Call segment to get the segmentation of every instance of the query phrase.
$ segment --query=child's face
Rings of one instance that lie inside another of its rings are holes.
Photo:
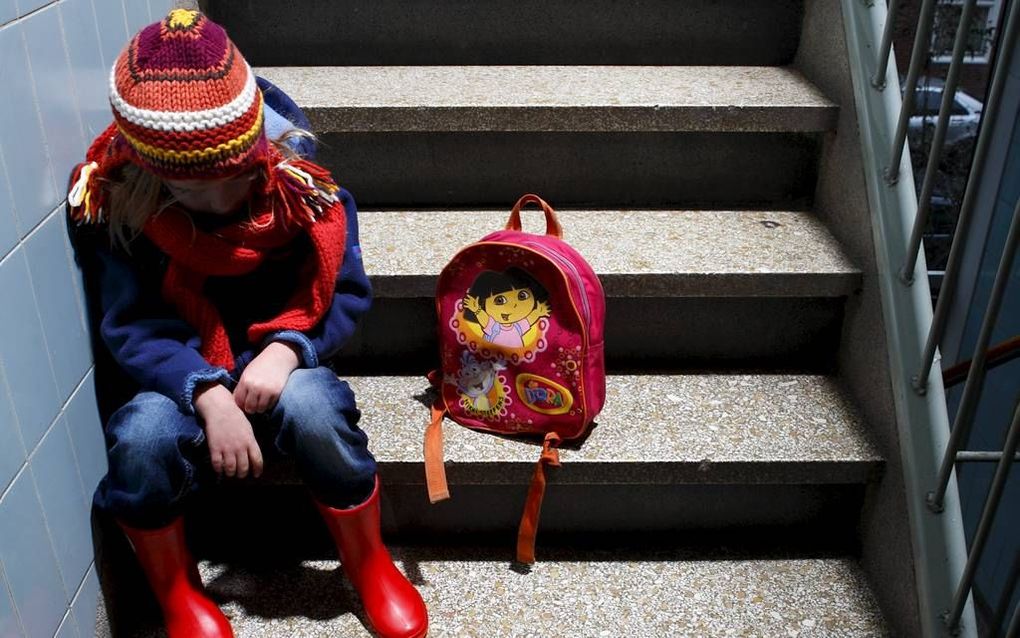
[[[175,180],[165,179],[164,184],[176,200],[185,207],[194,212],[223,215],[235,212],[249,194],[258,172],[254,169],[240,175],[228,178],[215,180]]]
[[[528,316],[535,307],[535,300],[533,291],[529,288],[521,288],[497,293],[485,299],[483,307],[487,314],[501,323],[508,324],[514,323]]]

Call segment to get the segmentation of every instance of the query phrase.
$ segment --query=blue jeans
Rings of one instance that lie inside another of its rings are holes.
[[[178,516],[187,497],[216,477],[212,470],[204,432],[195,417],[183,414],[172,400],[157,392],[141,392],[112,415],[105,429],[110,469],[96,491],[94,504],[132,526],[142,528],[162,527]],[[360,416],[352,390],[328,368],[296,369],[291,375],[276,405],[268,415],[250,418],[257,438],[264,440],[267,427],[279,451],[294,460],[299,474],[316,498],[328,506],[341,509],[362,503],[370,496],[375,484],[376,462],[367,448],[367,435],[356,426]]]

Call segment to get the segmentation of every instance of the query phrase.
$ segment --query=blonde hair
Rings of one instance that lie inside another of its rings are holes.
[[[120,170],[119,174],[108,179],[104,185],[107,191],[106,212],[111,239],[125,249],[140,235],[145,224],[149,217],[162,211],[177,201],[163,188],[163,181],[156,175],[134,164],[128,163]],[[289,144],[292,140],[307,139],[318,142],[316,136],[308,131],[296,128],[288,130],[270,143],[289,160],[300,157]]]

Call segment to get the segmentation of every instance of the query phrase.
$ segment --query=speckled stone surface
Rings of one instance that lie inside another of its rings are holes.
[[[883,459],[869,440],[855,412],[831,377],[807,375],[756,375],[694,374],[671,376],[612,376],[608,378],[606,406],[589,437],[579,447],[560,451],[564,467],[550,481],[585,484],[670,483],[682,482],[817,483],[865,482]],[[388,482],[423,483],[422,436],[429,414],[421,399],[428,386],[424,379],[409,377],[349,377],[363,413],[361,426],[368,433],[373,451]],[[539,445],[470,430],[447,420],[444,427],[446,468],[451,484],[527,484],[538,456]]]
[[[564,238],[586,258],[599,275],[608,296],[676,297],[691,296],[728,297],[742,296],[827,297],[848,295],[860,285],[861,275],[822,223],[810,213],[791,211],[639,210],[556,211],[564,228]],[[460,248],[505,225],[509,211],[367,211],[359,215],[360,234],[366,269],[373,280],[374,292],[379,297],[417,297],[434,295],[437,274]],[[524,229],[532,232],[545,232],[539,211],[525,212]]]
[[[255,71],[281,88],[303,108],[316,132],[417,131],[822,131],[833,129],[839,109],[798,72],[788,67],[750,66],[426,66],[370,67],[261,67]]]
[[[394,548],[396,562],[419,589],[430,610],[430,637],[636,637],[685,636],[832,637],[868,637],[888,635],[881,616],[857,563],[845,558],[806,559],[800,558],[749,559],[724,555],[707,557],[662,551],[631,558],[600,552],[547,551],[529,573],[513,570],[504,557],[483,551]],[[281,567],[263,566],[255,570],[241,566],[202,563],[203,580],[231,620],[238,638],[289,638],[372,635],[365,628],[359,602],[334,561],[315,561]],[[154,630],[137,638],[155,638],[163,632]],[[97,635],[109,635],[103,625]]]

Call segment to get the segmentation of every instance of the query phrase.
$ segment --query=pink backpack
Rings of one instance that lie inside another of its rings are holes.
[[[518,534],[517,560],[533,564],[535,535],[545,486],[544,465],[559,466],[558,442],[584,436],[605,402],[604,332],[605,300],[602,285],[590,265],[562,239],[562,230],[552,207],[536,195],[526,194],[514,205],[505,230],[494,232],[457,253],[438,277],[436,297],[442,369],[429,375],[439,393],[425,437],[426,482],[431,503],[449,498],[442,451],[442,422],[444,415],[469,428],[507,435],[544,435],[543,448],[533,476]],[[539,204],[545,213],[547,228],[545,236],[521,232],[520,209],[528,203]]]

